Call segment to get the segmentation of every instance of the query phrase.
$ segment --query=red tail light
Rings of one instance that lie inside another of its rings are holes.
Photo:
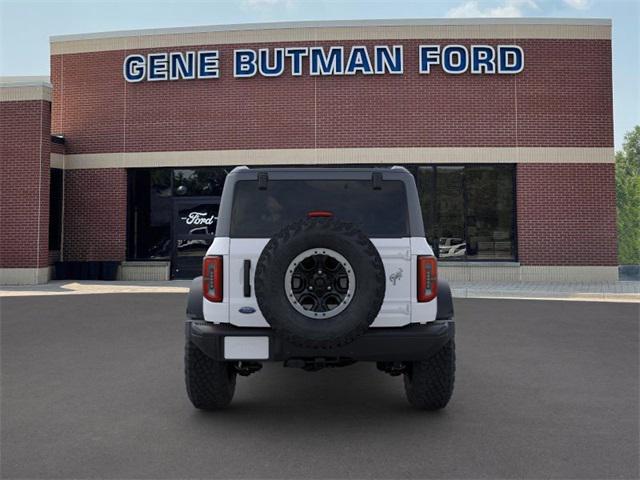
[[[222,256],[206,256],[203,261],[203,292],[206,299],[212,302],[222,302],[223,298],[223,260]]]
[[[437,295],[437,261],[435,257],[431,256],[418,256],[418,277],[417,286],[418,284],[417,299],[418,302],[428,302],[434,299]]]
[[[333,213],[329,211],[311,211],[307,213],[307,216],[311,218],[322,217],[332,217]]]

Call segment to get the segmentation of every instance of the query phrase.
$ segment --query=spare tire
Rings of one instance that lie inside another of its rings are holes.
[[[385,292],[385,277],[384,266],[376,248],[365,234],[354,225],[331,218],[310,218],[287,225],[267,243],[257,263],[255,277],[255,292],[259,308],[266,320],[280,337],[294,345],[320,349],[329,349],[350,343],[365,331],[376,317],[383,303]]]

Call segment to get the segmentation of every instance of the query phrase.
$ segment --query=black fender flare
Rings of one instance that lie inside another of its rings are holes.
[[[188,296],[186,312],[189,319],[196,320],[204,320],[203,311],[203,280],[201,275],[192,280]]]
[[[454,315],[454,310],[451,289],[448,282],[442,279],[438,279],[437,311],[436,320],[443,320],[452,319]]]

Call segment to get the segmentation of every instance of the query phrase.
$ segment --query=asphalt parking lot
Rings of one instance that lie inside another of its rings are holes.
[[[270,365],[250,378],[239,378],[236,397],[230,410],[208,414],[193,410],[185,394],[182,370],[184,294],[98,295],[1,298],[1,442],[2,478],[426,478],[637,478],[639,474],[639,304],[465,299],[456,301],[458,363],[456,389],[448,409],[434,414],[411,410],[404,397],[401,378],[383,375],[371,363],[312,373]]]

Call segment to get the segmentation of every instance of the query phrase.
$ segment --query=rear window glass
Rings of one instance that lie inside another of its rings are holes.
[[[404,184],[400,181],[382,181],[382,189],[374,190],[371,181],[359,180],[269,180],[267,188],[263,190],[258,189],[257,181],[239,181],[235,186],[230,235],[234,237],[257,238],[269,238],[290,223],[307,217],[309,212],[318,211],[330,211],[336,219],[354,223],[370,237],[408,237],[407,199]]]

